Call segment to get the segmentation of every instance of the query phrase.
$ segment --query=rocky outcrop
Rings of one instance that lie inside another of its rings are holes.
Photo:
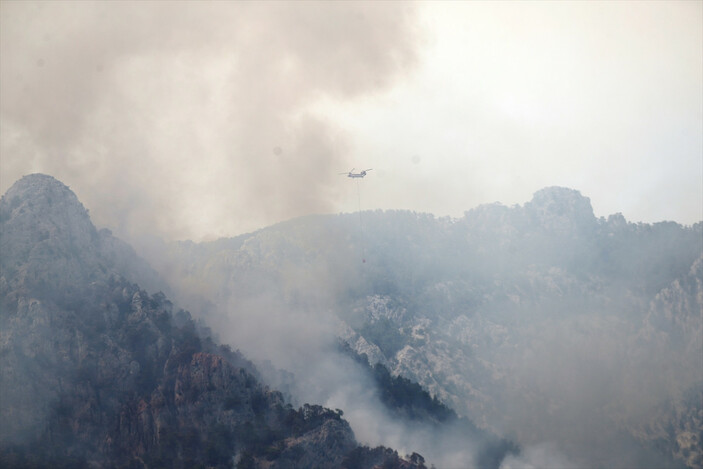
[[[0,235],[0,271],[9,289],[33,288],[45,294],[70,296],[74,290],[100,278],[113,274],[157,291],[168,291],[168,287],[158,274],[125,243],[111,235],[109,230],[96,230],[91,221],[88,212],[69,188],[51,176],[40,174],[33,174],[24,177],[18,181],[3,195],[0,204],[0,221],[2,228]]]
[[[332,468],[341,467],[344,460],[356,447],[353,437],[353,433],[348,423],[342,420],[328,419],[320,426],[309,431],[297,437],[290,438],[284,441],[280,456],[274,461],[270,467],[279,469],[291,467],[328,467]]]
[[[561,187],[549,187],[536,192],[531,201],[525,204],[524,210],[532,220],[534,226],[553,234],[586,234],[596,228],[596,220],[589,198],[582,196],[579,191]]]
[[[690,467],[702,467],[703,458],[703,256],[694,262],[688,274],[677,279],[658,293],[650,303],[650,307],[633,348],[640,353],[647,352],[645,359],[662,372],[662,376],[670,390],[666,399],[656,405],[652,412],[630,425],[629,429],[639,440],[652,445],[659,445]],[[676,366],[665,366],[675,361]]]

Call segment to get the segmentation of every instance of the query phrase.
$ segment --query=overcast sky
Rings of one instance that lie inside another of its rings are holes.
[[[52,2],[3,1],[0,7],[0,189],[3,193],[18,177],[33,172],[46,172],[70,185],[91,212],[94,222],[125,236],[149,232],[173,239],[208,239],[239,234],[304,214],[349,212],[361,209],[406,209],[455,217],[483,202],[523,203],[544,186],[559,185],[577,189],[591,199],[597,217],[621,211],[629,221],[672,220],[689,225],[703,219],[703,2],[433,2],[429,3],[299,2]],[[352,168],[374,170],[360,183],[337,174]]]

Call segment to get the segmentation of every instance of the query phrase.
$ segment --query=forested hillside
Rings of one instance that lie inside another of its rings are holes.
[[[313,373],[299,363],[328,348],[334,334],[358,353],[415,383],[484,430],[515,438],[521,446],[540,448],[544,442],[556,442],[555,456],[574,464],[611,467],[699,465],[701,461],[703,338],[703,289],[702,285],[703,225],[683,226],[673,222],[649,224],[628,222],[622,214],[595,217],[588,198],[569,188],[546,188],[522,206],[485,205],[470,210],[459,220],[401,211],[304,217],[234,238],[204,243],[174,243],[151,246],[151,263],[180,289],[179,302],[200,305],[225,341],[235,339],[254,355],[294,372],[300,389],[315,389],[322,400],[343,400],[331,386],[333,374]],[[306,342],[305,356],[280,352],[279,343]],[[264,331],[273,338],[266,347],[247,339],[251,330]],[[299,330],[299,323],[315,324],[314,332]],[[319,380],[329,385],[324,390],[309,383]],[[267,319],[261,319],[262,304],[270,311]]]
[[[262,383],[260,373],[241,353],[215,343],[184,309],[176,309],[163,293],[150,294],[131,281],[140,278],[159,284],[159,277],[127,246],[93,226],[84,207],[66,186],[47,175],[30,175],[17,182],[0,201],[0,466],[5,467],[225,468],[292,467],[370,467],[381,464],[398,468],[424,467],[420,454],[404,459],[393,449],[359,446],[348,423],[342,417],[342,412],[309,403],[294,408],[279,392]]]

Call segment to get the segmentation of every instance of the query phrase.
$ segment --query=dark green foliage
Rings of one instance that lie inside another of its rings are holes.
[[[407,419],[419,423],[433,425],[436,430],[446,436],[450,434],[452,438],[461,438],[482,443],[477,458],[477,467],[484,469],[497,469],[508,454],[519,454],[519,447],[511,441],[495,437],[477,428],[475,424],[467,418],[458,416],[453,410],[442,403],[436,396],[432,396],[418,384],[406,378],[399,376],[394,377],[385,366],[379,363],[372,367],[365,354],[359,355],[344,342],[339,342],[339,350],[352,358],[365,369],[373,379],[377,387],[380,400],[392,414],[401,419]],[[373,450],[358,448],[346,460],[347,467],[362,467],[379,454],[379,448]],[[420,467],[424,467],[424,459],[419,453],[409,457]],[[396,468],[393,458],[387,458],[384,463]]]
[[[253,455],[248,451],[244,451],[241,455],[239,461],[236,466],[236,469],[256,469],[256,462]]]
[[[242,401],[239,396],[233,394],[233,395],[228,396],[223,402],[223,409],[226,410],[231,410],[235,409],[241,405]]]
[[[126,329],[126,346],[132,351],[134,359],[140,366],[140,371],[137,380],[137,385],[140,392],[144,393],[149,392],[155,387],[160,375],[160,369],[153,361],[150,346],[158,337],[155,331],[151,330],[148,326],[141,324]]]
[[[359,355],[350,348],[348,344],[341,342],[338,347],[344,354],[348,355],[365,368],[376,384],[380,400],[397,417],[437,424],[453,422],[459,418],[453,410],[442,403],[436,396],[432,396],[418,384],[401,376],[392,376],[389,370],[383,365],[379,363],[371,367],[365,354]]]
[[[377,345],[387,357],[392,357],[406,345],[406,339],[400,331],[397,324],[385,318],[383,318],[371,323],[366,323],[359,329],[359,333],[368,340]]]
[[[251,401],[251,405],[253,411],[256,416],[262,416],[264,412],[268,406],[268,400],[265,394],[261,391],[256,391],[252,394]]]
[[[317,405],[304,404],[302,407],[296,410],[289,406],[279,409],[282,416],[282,422],[286,432],[294,436],[299,436],[309,431],[318,427],[328,420],[341,420],[342,410],[333,410]]]
[[[174,334],[177,341],[178,347],[176,354],[174,356],[174,362],[178,365],[184,365],[190,362],[193,355],[202,350],[201,339],[198,337],[193,320],[187,322]]]
[[[231,467],[231,463],[233,451],[233,433],[226,425],[220,424],[215,424],[208,432],[206,439],[205,456],[205,460],[208,466],[220,468],[226,468]]]
[[[408,468],[408,463],[401,458],[396,451],[380,446],[372,449],[366,446],[361,446],[354,449],[343,461],[341,467],[344,469],[360,469],[372,467],[386,469],[393,469]],[[426,469],[423,457],[417,453],[413,453],[410,460],[418,469]]]
[[[425,459],[420,454],[416,453],[412,453],[409,458],[410,461],[418,465],[418,469],[420,469],[424,467]]]
[[[196,428],[190,427],[181,428],[179,440],[184,461],[196,461],[200,455],[198,450],[202,444],[200,432]]]
[[[406,378],[399,376],[393,377],[384,365],[377,363],[373,368],[373,377],[378,386],[381,400],[387,407],[404,416],[413,420],[426,420],[436,423],[442,423],[454,420],[458,417],[455,412],[440,402],[437,398],[433,397],[418,384]]]
[[[284,441],[280,440],[268,446],[263,450],[263,456],[268,460],[274,460],[278,458],[281,454],[285,448]]]
[[[283,448],[283,440],[290,435],[288,428],[283,424],[277,423],[274,427],[261,420],[253,421],[248,421],[235,427],[233,431],[233,440],[237,443],[250,454],[259,457],[264,457],[268,459],[275,459]]]
[[[7,469],[43,469],[47,468],[58,469],[86,469],[92,466],[82,457],[73,455],[61,455],[51,454],[44,450],[35,448],[30,449],[26,446],[11,446],[0,448],[0,468]]]

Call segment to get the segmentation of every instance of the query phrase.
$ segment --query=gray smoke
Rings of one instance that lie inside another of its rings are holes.
[[[23,174],[38,171],[49,173],[70,185],[80,185],[78,196],[93,212],[94,221],[123,235],[154,233],[173,238],[237,233],[303,214],[329,211],[340,194],[331,180],[340,169],[349,168],[350,143],[343,131],[323,116],[313,114],[310,108],[318,99],[348,100],[383,90],[415,66],[418,41],[414,7],[405,3],[309,2],[3,2],[0,19],[2,161],[1,192]]]

